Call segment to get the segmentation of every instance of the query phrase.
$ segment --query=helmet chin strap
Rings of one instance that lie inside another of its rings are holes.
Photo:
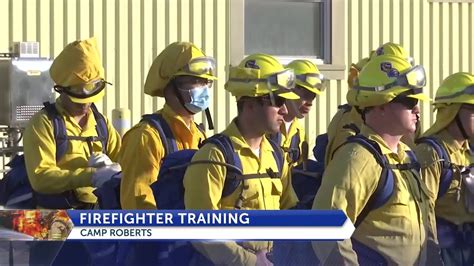
[[[470,139],[466,132],[462,123],[459,116],[459,113],[458,113],[455,118],[456,123],[464,139],[468,140]]]
[[[296,117],[299,119],[305,118],[304,117],[304,116],[301,112],[300,113],[298,109]]]
[[[179,93],[178,88],[175,81],[173,80],[171,81],[173,86],[173,91],[176,96],[178,100],[182,106],[189,114],[194,115],[194,113],[189,110],[185,105],[185,102],[183,97],[181,93]]]
[[[298,106],[296,101],[292,100],[286,100],[286,102],[285,103],[288,109],[288,111],[290,111],[295,114],[295,117],[299,119],[303,118],[304,117],[299,110]]]

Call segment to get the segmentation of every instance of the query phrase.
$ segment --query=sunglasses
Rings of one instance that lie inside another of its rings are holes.
[[[408,97],[402,96],[404,97],[397,97],[395,98],[390,102],[394,103],[398,103],[402,105],[406,108],[410,110],[414,109],[417,105],[419,101],[419,100],[414,98]]]
[[[286,99],[277,95],[274,95],[274,99],[273,104],[271,98],[269,95],[267,95],[265,96],[259,97],[257,98],[259,102],[267,104],[271,106],[280,108],[281,107],[286,103]]]
[[[297,94],[302,100],[311,101],[312,101],[316,98],[316,94],[298,85],[297,84],[293,90],[293,92]]]
[[[474,111],[474,105],[472,104],[462,104],[461,108],[466,110],[473,111]]]

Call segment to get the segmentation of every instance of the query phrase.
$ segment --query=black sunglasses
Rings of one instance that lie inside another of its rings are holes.
[[[419,101],[419,100],[414,98],[403,96],[402,97],[398,97],[394,98],[391,102],[393,103],[397,103],[401,104],[405,107],[410,110],[414,109],[417,105]]]
[[[293,90],[293,92],[297,94],[302,99],[308,101],[312,101],[316,98],[316,94],[298,85],[297,84]]]
[[[285,104],[286,100],[285,98],[275,95],[274,96],[274,102],[273,104],[269,95],[267,95],[265,96],[259,97],[258,100],[262,103],[269,103],[269,105],[276,107],[281,107]]]

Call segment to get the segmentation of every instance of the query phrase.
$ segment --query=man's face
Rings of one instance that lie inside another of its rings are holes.
[[[297,94],[300,98],[301,99],[296,100],[292,100],[287,102],[288,112],[290,116],[295,117],[302,118],[306,116],[310,111],[313,104],[313,102],[316,96],[316,94],[302,87],[298,86],[296,86],[293,90],[293,92]]]
[[[84,115],[88,113],[91,105],[93,104],[91,103],[78,103],[72,102],[68,95],[62,94],[62,103],[64,107],[71,115],[76,116]]]
[[[408,134],[412,134],[416,132],[417,125],[419,118],[420,109],[419,107],[418,100],[413,98],[405,97],[387,104],[387,121],[390,121],[391,124],[395,126],[396,129],[400,131],[399,134],[404,135]]]
[[[467,104],[463,104],[460,109],[458,114],[464,129],[466,133],[470,138],[474,138],[474,105]]]
[[[213,82],[214,81],[206,79],[192,76],[177,76],[174,81],[177,88],[185,103],[189,103],[191,100],[190,91],[194,89],[201,88],[205,86],[206,86],[211,89]]]
[[[273,104],[269,95],[256,98],[257,102],[255,110],[255,116],[259,125],[261,126],[261,130],[265,133],[269,133],[270,134],[278,132],[280,129],[280,125],[285,122],[283,118],[288,112],[284,98],[275,95]]]

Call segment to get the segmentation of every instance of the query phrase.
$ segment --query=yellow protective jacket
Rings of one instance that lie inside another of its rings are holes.
[[[118,158],[122,168],[121,192],[120,193],[121,205],[123,209],[156,209],[156,203],[150,185],[157,180],[158,175],[163,157],[166,155],[161,139],[157,130],[151,125],[146,122],[140,122],[126,133],[123,139],[123,147]],[[191,123],[190,128],[188,128],[184,120],[173,111],[169,106],[165,104],[164,108],[159,111],[170,127],[175,138],[178,150],[189,149],[197,149],[200,142],[205,139],[205,134],[199,129],[195,123]]]
[[[227,171],[225,166],[214,164],[196,164],[188,167],[184,179],[186,209],[217,210],[232,210],[242,190],[243,203],[241,210],[271,210],[286,209],[294,206],[297,202],[296,195],[293,190],[289,179],[288,166],[284,164],[280,179],[270,178],[247,179],[230,195],[224,198],[221,197]],[[271,249],[271,242],[259,241],[261,242],[244,242],[239,245],[235,242],[211,242],[207,243],[193,242],[194,246],[204,255],[217,265],[255,265],[256,261],[255,251]],[[239,131],[234,120],[223,133],[230,137],[235,150],[239,156],[243,169],[243,174],[266,173],[266,169],[271,168],[274,172],[278,172],[277,164],[272,153],[273,149],[267,139],[263,136],[260,148],[260,159],[256,156]],[[222,152],[213,144],[206,144],[194,155],[193,160],[210,160],[220,162],[225,162]],[[241,190],[243,185],[245,189]]]
[[[383,206],[370,211],[354,232],[353,238],[376,251],[386,259],[389,265],[426,265],[426,243],[428,233],[433,231],[429,222],[429,201],[425,187],[419,176],[414,174],[410,171],[401,171],[393,168],[395,188],[391,197]],[[342,146],[336,153],[333,160],[328,166],[324,174],[322,184],[314,200],[313,209],[342,209],[354,224],[377,186],[382,172],[382,168],[371,153],[358,143],[349,143]],[[337,242],[313,242],[313,247],[323,265],[329,265],[333,262],[352,264],[357,264],[357,256],[353,250],[351,240],[345,240]],[[410,159],[406,152],[409,148],[400,141],[397,153],[392,152],[379,135],[366,126],[362,126],[361,134],[378,143],[382,152],[388,159],[391,164],[409,163]]]
[[[456,201],[457,195],[456,188],[458,187],[461,179],[460,171],[456,166],[453,175],[453,179],[446,194],[444,194],[441,198],[437,199],[442,169],[439,156],[431,146],[422,142],[416,147],[415,151],[422,168],[422,177],[428,188],[430,197],[435,205],[435,210],[436,216],[440,217],[453,223],[458,225],[468,222],[474,222],[474,214],[467,212],[464,202],[465,187],[461,186],[460,200]],[[444,147],[448,153],[450,159],[452,163],[458,166],[470,166],[470,155],[468,142],[466,140],[462,145],[455,141],[446,129],[445,129],[433,135]]]
[[[301,152],[301,145],[302,143],[305,139],[305,133],[304,128],[301,124],[299,120],[296,117],[291,123],[288,132],[287,131],[284,123],[283,122],[280,128],[281,138],[281,142],[279,143],[285,152],[285,157],[287,162],[291,163],[293,166],[297,164],[302,161],[302,158],[301,153],[299,159],[295,162],[292,162],[292,160],[289,155],[288,152],[290,148],[293,137],[298,134],[299,136],[299,141],[298,146]]]
[[[325,162],[326,167],[332,159],[336,151],[341,145],[345,143],[348,137],[358,133],[352,127],[346,126],[350,124],[354,124],[359,130],[363,124],[363,121],[360,115],[355,108],[349,107],[341,107],[334,116],[331,120],[327,130],[328,138],[328,144],[326,149]]]
[[[98,198],[91,192],[95,189],[91,187],[91,178],[95,168],[88,167],[88,159],[91,155],[87,142],[78,140],[68,140],[68,149],[65,155],[56,163],[56,147],[52,122],[48,117],[46,111],[42,110],[33,116],[25,130],[24,135],[24,150],[26,167],[28,175],[32,188],[36,191],[45,194],[52,194],[61,193],[70,190],[74,190],[78,200],[87,203],[95,203]],[[60,97],[56,101],[56,108],[64,120],[67,134],[67,136],[78,136],[82,137],[97,136],[96,123],[92,110],[89,110],[87,122],[82,129],[73,117],[62,107]],[[117,161],[117,157],[121,146],[121,141],[120,136],[111,124],[107,118],[106,119],[109,136],[107,146],[107,154],[112,161]],[[100,141],[92,142],[93,152],[102,152],[102,144]]]

